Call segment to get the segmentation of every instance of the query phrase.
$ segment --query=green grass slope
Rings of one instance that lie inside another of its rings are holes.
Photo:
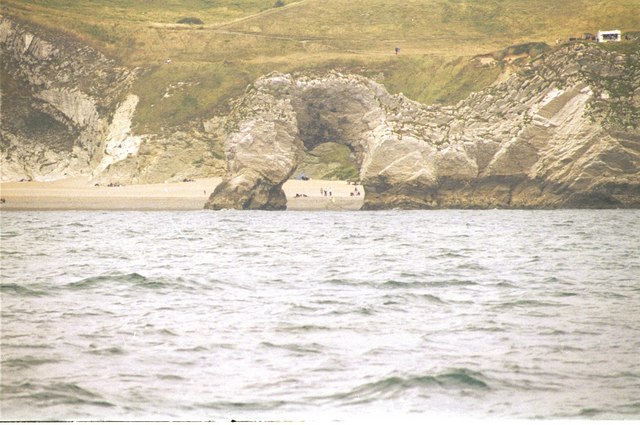
[[[348,147],[342,144],[331,142],[318,145],[314,149],[307,153],[304,159],[293,174],[294,178],[302,174],[314,179],[337,180],[358,180],[359,172],[355,166],[355,162]]]
[[[605,3],[586,0],[536,0],[285,0],[285,7],[276,7],[275,0],[42,0],[2,0],[3,13],[71,34],[131,67],[141,67],[141,73],[134,89],[141,98],[135,124],[137,132],[156,131],[160,128],[178,126],[192,119],[225,112],[229,99],[242,94],[246,86],[259,76],[275,70],[280,72],[338,70],[363,74],[382,82],[389,90],[423,102],[454,103],[474,91],[491,84],[501,71],[500,67],[480,67],[468,61],[474,55],[499,50],[514,44],[536,41],[549,42],[604,29],[639,30],[640,0],[620,0]],[[178,24],[183,18],[198,18],[203,24]],[[394,47],[400,47],[400,54],[395,56]]]

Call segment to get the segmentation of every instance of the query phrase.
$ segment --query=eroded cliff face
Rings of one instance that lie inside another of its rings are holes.
[[[224,162],[212,147],[220,136],[219,120],[210,120],[208,125],[198,122],[185,123],[181,129],[172,129],[154,134],[136,134],[132,126],[139,98],[131,89],[137,72],[120,66],[99,52],[72,38],[0,16],[0,48],[3,54],[0,67],[2,104],[0,134],[1,181],[15,181],[24,179],[51,180],[80,175],[89,177],[96,183],[151,183],[223,174]]]
[[[365,208],[474,208],[640,207],[640,53],[618,54],[595,44],[568,44],[544,53],[519,72],[503,76],[499,83],[450,107],[424,106],[399,95],[390,95],[383,86],[365,78],[333,72],[321,75],[292,75],[272,74],[259,79],[235,105],[229,117],[211,117],[154,133],[137,134],[133,124],[140,96],[132,88],[137,72],[121,66],[75,39],[4,18],[0,19],[2,98],[0,137],[1,180],[48,180],[77,175],[89,176],[97,183],[153,183],[229,173],[208,201],[208,208],[286,209],[286,202],[282,187],[308,151],[325,142],[340,142],[351,149],[366,191]],[[220,147],[223,139],[226,159],[221,156]]]
[[[207,204],[208,208],[248,208],[285,209],[282,185],[295,169],[305,152],[324,142],[344,143],[353,151],[366,192],[365,209],[404,208],[493,208],[640,207],[640,66],[638,54],[624,55],[607,51],[596,45],[570,44],[546,53],[501,83],[471,96],[454,107],[423,106],[400,95],[391,95],[380,85],[362,77],[335,73],[319,76],[273,74],[259,79],[238,103],[227,122],[226,152],[229,176],[215,191]]]
[[[0,146],[2,157],[2,179],[33,178],[55,179],[65,176],[91,172],[101,149],[101,143],[108,131],[113,112],[124,98],[134,75],[83,44],[61,39],[54,34],[41,37],[10,20],[3,18],[0,22],[0,45],[2,49],[2,126],[0,132]]]

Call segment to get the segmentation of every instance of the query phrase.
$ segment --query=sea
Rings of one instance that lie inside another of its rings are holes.
[[[133,420],[200,421],[283,421],[368,418],[640,419],[640,210],[440,210],[432,211],[289,211],[277,212],[247,211],[119,212],[97,211],[1,211],[1,417],[2,421]]]

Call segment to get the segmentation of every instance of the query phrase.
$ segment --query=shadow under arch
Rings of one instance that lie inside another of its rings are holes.
[[[349,97],[350,93],[324,89],[311,89],[304,92],[298,97],[292,100],[292,106],[296,114],[296,120],[299,137],[303,144],[306,153],[325,143],[332,142],[347,146],[354,155],[356,169],[361,169],[366,147],[361,138],[370,130],[364,125],[363,118],[368,111],[362,103],[354,103]]]

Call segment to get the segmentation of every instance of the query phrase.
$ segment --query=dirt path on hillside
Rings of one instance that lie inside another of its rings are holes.
[[[269,9],[250,15],[220,24],[216,25],[215,28],[221,28],[238,23],[258,17],[265,16],[285,10],[297,7],[301,5],[309,2],[311,0],[301,0],[295,3],[287,4],[281,7],[276,7]]]
[[[229,21],[209,25],[205,24],[196,25],[190,24],[174,23],[152,22],[148,24],[150,28],[163,29],[185,30],[202,29],[217,33],[228,34],[233,34],[237,33],[242,34],[242,32],[228,31],[221,30],[224,28],[247,20],[248,20],[263,16],[267,16],[287,9],[299,6],[310,1],[311,0],[301,0],[298,2],[284,5],[283,7],[271,8],[266,10]]]
[[[298,36],[290,36],[283,34],[265,34],[258,32],[247,31],[232,29],[236,24],[279,13],[285,10],[302,6],[314,0],[301,0],[295,3],[287,4],[281,7],[275,7],[256,13],[225,22],[208,25],[197,25],[166,23],[151,23],[149,27],[159,29],[186,30],[204,30],[212,33],[232,36],[249,37],[262,39],[293,42],[302,44],[315,43],[321,44],[331,51],[340,51],[344,53],[366,56],[396,56],[394,49],[399,44],[407,43],[407,39],[391,39],[375,40],[376,44],[388,44],[390,49],[364,49],[352,48],[340,49],[331,44],[339,39],[333,37],[311,36],[302,37]],[[436,54],[440,56],[460,56],[459,53],[455,53],[446,48],[433,50],[433,44],[448,38],[444,36],[434,36],[422,42],[430,48],[421,48],[414,46],[401,48],[404,54]],[[358,44],[371,44],[372,40],[350,38],[351,42]],[[465,37],[463,41],[478,40],[482,37]],[[479,53],[475,51],[467,54],[470,55]],[[409,40],[415,44],[417,40]]]

